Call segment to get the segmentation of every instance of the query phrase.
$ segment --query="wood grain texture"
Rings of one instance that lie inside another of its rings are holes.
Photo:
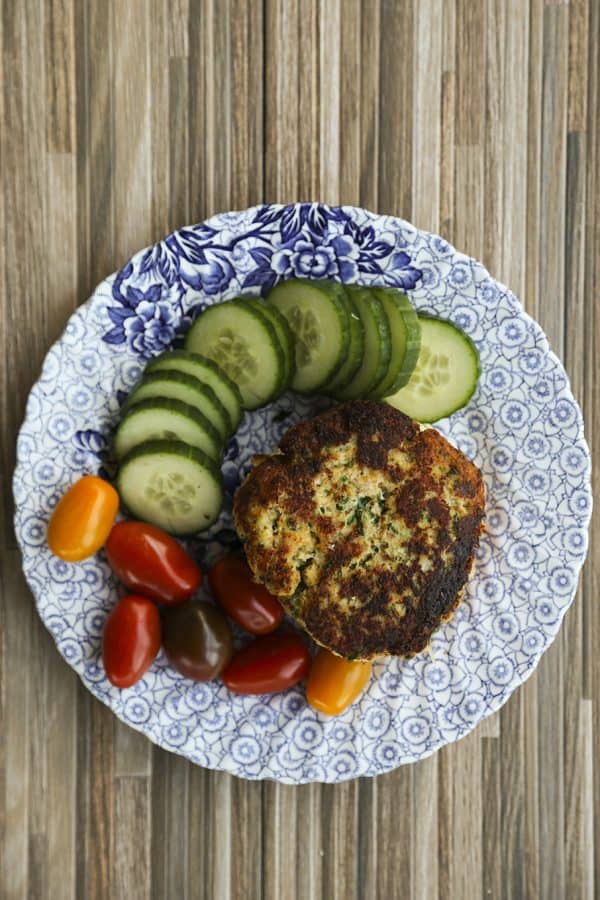
[[[83,687],[57,654],[37,615],[23,578],[13,533],[10,480],[26,398],[49,344],[58,337],[70,312],[134,251],[189,221],[260,202],[311,199],[364,205],[438,232],[484,262],[541,322],[564,361],[584,413],[592,454],[600,448],[599,372],[600,306],[600,4],[594,0],[265,0],[49,0],[43,3],[0,0],[0,790],[0,898],[203,900],[475,900],[479,898],[592,898],[600,895],[600,605],[600,508],[594,512],[590,551],[578,595],[557,640],[531,678],[498,713],[463,741],[422,762],[379,777],[333,786],[245,782],[190,765],[121,725]]]

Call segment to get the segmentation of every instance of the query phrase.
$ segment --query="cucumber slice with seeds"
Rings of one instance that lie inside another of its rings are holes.
[[[421,351],[413,374],[408,383],[393,395],[385,398],[388,403],[420,422],[427,423],[446,417],[467,404],[475,390],[480,372],[478,351],[470,338],[451,322],[426,316],[419,316],[421,328]]]
[[[209,419],[218,431],[223,441],[231,434],[232,424],[229,414],[212,389],[192,375],[174,370],[161,370],[157,372],[144,373],[142,380],[129,396],[122,408],[122,412],[127,411],[142,400],[160,398],[180,400],[194,407]]]
[[[200,450],[185,443],[173,440],[152,440],[143,443],[128,453],[122,461],[117,480],[117,487],[124,506],[137,518],[155,525],[174,535],[194,534],[207,528],[218,518],[224,498],[220,473],[210,458]]]
[[[350,291],[355,303],[364,331],[364,350],[361,365],[352,380],[344,387],[335,391],[334,396],[339,399],[346,400],[364,398],[382,378],[387,371],[391,355],[392,346],[390,328],[387,317],[381,300],[369,290],[355,285],[347,285],[346,289]]]
[[[277,395],[284,382],[285,374],[284,355],[275,330],[267,316],[244,302],[229,301],[206,308],[191,326],[186,339],[186,349],[195,352],[199,352],[217,362],[237,385],[241,393],[244,407],[250,410],[266,404]]]
[[[121,421],[113,440],[113,451],[116,458],[120,459],[136,446],[150,439],[174,439],[183,441],[201,450],[216,462],[220,460],[222,449],[222,441],[219,433],[207,418],[194,407],[179,400],[158,398],[143,400],[131,407]]]
[[[415,367],[420,352],[420,326],[417,315],[407,297],[396,289],[373,289],[374,293],[382,302],[390,327],[392,350],[387,371],[378,384],[371,390],[369,397],[377,399],[394,393],[407,383]]]
[[[320,391],[345,360],[348,353],[349,317],[342,298],[342,286],[334,282],[314,280],[292,279],[279,284],[268,294],[268,302],[277,308],[286,318],[295,337],[296,353],[296,370],[291,387],[301,393],[315,393]]]
[[[284,353],[285,369],[285,383],[282,390],[284,390],[290,385],[296,370],[295,355],[295,339],[287,320],[283,314],[274,306],[257,298],[249,298],[248,302],[258,307],[264,314],[268,316],[275,329]]]
[[[237,429],[241,420],[242,412],[242,398],[237,386],[216,362],[201,355],[184,350],[176,350],[163,353],[149,362],[145,369],[144,374],[167,370],[178,371],[191,375],[210,387],[214,392],[229,414],[231,421],[231,434]]]
[[[365,338],[363,325],[351,291],[343,290],[342,299],[348,311],[349,323],[348,354],[345,361],[336,371],[329,382],[323,388],[324,394],[331,394],[347,386],[360,368],[363,359]]]

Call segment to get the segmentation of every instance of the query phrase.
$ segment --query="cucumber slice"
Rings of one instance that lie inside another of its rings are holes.
[[[450,415],[467,404],[475,390],[480,372],[478,351],[470,338],[455,325],[445,320],[420,315],[421,335],[421,350],[414,372],[408,383],[393,395],[385,398],[388,403],[420,422],[429,423]]]
[[[231,420],[231,429],[232,433],[238,428],[242,414],[242,398],[237,386],[215,361],[194,353],[184,350],[176,350],[163,353],[149,362],[145,369],[145,374],[165,370],[180,371],[193,376],[211,388],[228,412]]]
[[[354,285],[346,286],[354,299],[364,332],[364,350],[361,365],[352,379],[346,386],[336,391],[334,396],[339,399],[347,400],[363,398],[380,382],[388,369],[392,348],[390,328],[382,301],[373,293],[367,289]]]
[[[131,450],[122,461],[117,479],[117,487],[123,504],[134,517],[153,524],[175,535],[193,534],[208,528],[217,518],[221,510],[223,495],[220,473],[210,458],[200,450],[181,441],[169,440],[150,440]]]
[[[123,411],[127,411],[143,400],[159,398],[176,399],[195,407],[198,411],[207,417],[216,428],[223,441],[232,433],[232,422],[226,409],[212,389],[192,375],[174,370],[162,370],[157,372],[144,373],[142,380],[129,396],[123,406]]]
[[[268,316],[276,331],[279,340],[283,350],[286,370],[284,391],[290,385],[296,370],[295,355],[295,339],[287,320],[279,310],[274,306],[264,301],[261,301],[256,298],[250,298],[248,302],[258,307],[264,314]]]
[[[407,297],[396,289],[374,289],[374,293],[382,302],[390,327],[392,350],[387,372],[371,391],[369,397],[377,399],[394,393],[407,383],[415,367],[420,349],[420,326],[417,315]]]
[[[327,383],[344,361],[348,353],[349,321],[348,312],[341,298],[343,292],[340,284],[332,282],[314,280],[292,279],[281,283],[268,294],[268,301],[284,315],[295,337],[296,353],[296,371],[291,384],[292,388],[301,393],[317,393]]]
[[[183,441],[201,450],[216,462],[220,460],[222,449],[222,441],[219,433],[207,418],[194,407],[179,400],[160,398],[140,401],[125,414],[117,430],[113,443],[113,452],[117,459],[121,459],[134,447],[150,439],[173,439]]]
[[[185,342],[186,349],[195,352],[199,352],[215,361],[237,385],[242,396],[243,406],[247,409],[255,409],[269,402],[278,394],[284,382],[285,374],[284,355],[273,325],[262,312],[244,302],[229,301],[205,309],[191,327]]]
[[[331,379],[323,388],[324,393],[329,394],[346,387],[354,377],[362,363],[365,343],[364,330],[357,307],[352,295],[352,291],[343,290],[342,299],[348,311],[349,321],[348,353],[346,359],[333,375]]]

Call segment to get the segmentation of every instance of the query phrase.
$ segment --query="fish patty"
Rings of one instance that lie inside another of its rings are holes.
[[[471,571],[484,517],[484,487],[480,470],[434,428],[425,428],[384,402],[357,401],[337,406],[288,430],[277,452],[260,458],[234,496],[234,521],[254,576],[279,598],[286,611],[321,645],[348,659],[369,659],[383,655],[411,656],[425,648],[439,624],[453,615]]]

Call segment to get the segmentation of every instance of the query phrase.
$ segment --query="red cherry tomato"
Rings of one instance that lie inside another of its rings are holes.
[[[222,681],[233,692],[243,694],[261,694],[277,692],[290,687],[305,678],[310,668],[310,655],[304,642],[300,636],[291,632],[279,632],[260,637],[239,651],[222,673]]]
[[[201,569],[176,540],[157,527],[143,522],[124,521],[117,524],[110,533],[106,546],[108,561],[118,577],[128,588],[169,605],[181,603],[191,596],[198,588],[202,579]]]
[[[103,662],[108,677],[112,684],[120,688],[128,687],[137,682],[151,665],[160,648],[160,618],[158,610],[153,602],[144,597],[133,595],[129,595],[120,600],[109,615],[106,621],[103,639]]]
[[[245,559],[234,556],[226,556],[215,564],[210,571],[208,578],[211,589],[218,602],[233,620],[250,633],[262,635],[272,632],[277,628],[283,618],[283,610],[278,600],[262,585],[255,582],[251,571]]]

